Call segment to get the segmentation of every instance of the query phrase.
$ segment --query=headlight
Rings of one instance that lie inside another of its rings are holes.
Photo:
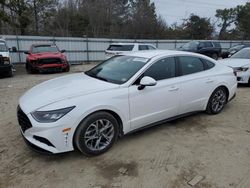
[[[10,64],[10,58],[8,57],[4,57],[3,59],[4,61],[5,66],[6,65]]]
[[[55,122],[61,118],[75,108],[75,106],[70,107],[56,110],[48,111],[36,111],[31,113],[32,117],[37,121],[41,123],[48,123]]]
[[[244,71],[244,72],[248,70],[250,68],[246,67],[240,67],[239,69],[240,71]]]

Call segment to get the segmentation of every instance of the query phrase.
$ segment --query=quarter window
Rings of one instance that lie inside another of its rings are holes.
[[[139,45],[139,50],[148,50],[148,46],[146,45]]]
[[[200,72],[204,70],[204,65],[202,61],[198,58],[194,57],[192,57],[186,56],[188,57],[179,57],[179,61],[180,69],[182,75],[186,75],[195,73]]]
[[[143,75],[144,76],[148,76],[154,78],[156,80],[161,80],[170,78],[175,77],[175,58],[174,58],[170,57],[172,58],[167,58],[160,60],[152,65],[152,66],[147,69]]]

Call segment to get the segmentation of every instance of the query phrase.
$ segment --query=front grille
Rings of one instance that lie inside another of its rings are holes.
[[[22,111],[22,110],[18,105],[17,111],[17,115],[19,124],[23,132],[24,132],[28,129],[32,127],[32,125],[26,114]]]
[[[39,64],[61,64],[62,63],[60,58],[47,58],[45,59],[41,59],[39,60]]]

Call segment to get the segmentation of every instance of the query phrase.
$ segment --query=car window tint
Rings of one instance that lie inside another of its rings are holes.
[[[148,76],[154,78],[156,80],[161,80],[169,78],[175,77],[175,59],[173,58],[166,58],[161,60],[160,60],[155,63],[150,67],[147,69],[143,75],[144,76]]]
[[[184,57],[179,57],[180,68],[181,70],[182,75],[186,75],[202,71],[204,70],[204,66],[202,61],[198,58],[189,56],[182,56]]]
[[[208,47],[213,47],[212,43],[210,42],[205,42],[204,45],[205,43],[205,47],[210,48]]]
[[[112,51],[132,51],[134,47],[134,45],[110,45],[107,50]]]
[[[208,60],[204,59],[201,60],[205,63],[205,69],[207,70],[212,68],[216,65],[215,64]]]
[[[139,50],[148,50],[148,46],[146,45],[139,45]]]
[[[148,49],[151,50],[155,50],[155,47],[148,45]]]
[[[213,43],[215,47],[220,48],[221,48],[221,46],[219,42],[215,42]]]

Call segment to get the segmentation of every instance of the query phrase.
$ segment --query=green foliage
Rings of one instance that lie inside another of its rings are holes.
[[[210,19],[206,18],[202,18],[196,15],[192,14],[191,14],[189,18],[186,20],[185,21],[184,26],[184,30],[185,30],[187,34],[187,38],[190,39],[211,39],[213,31],[213,27],[210,21]]]

